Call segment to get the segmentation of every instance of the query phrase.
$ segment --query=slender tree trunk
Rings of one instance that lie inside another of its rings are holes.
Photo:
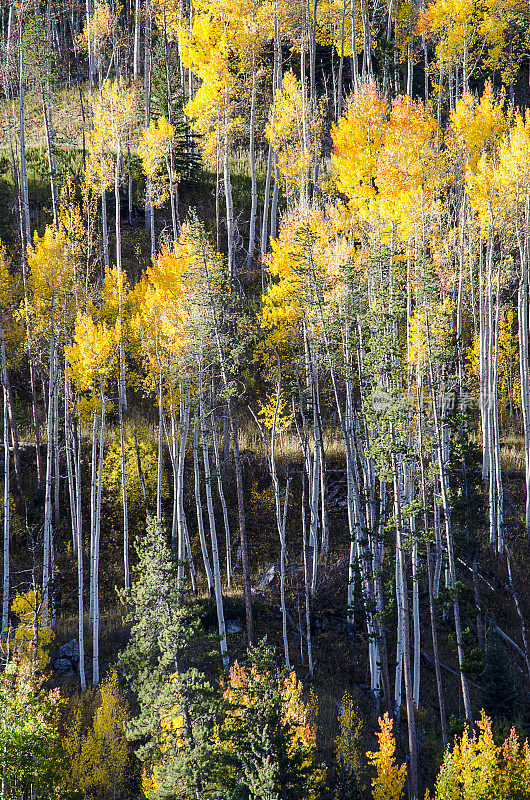
[[[306,632],[308,663],[309,676],[313,677],[314,667],[312,653],[311,624],[311,604],[310,591],[307,534],[306,511],[306,486],[304,469],[302,471],[302,506],[301,510],[302,514],[302,546],[304,570],[304,584],[305,606]]]
[[[230,664],[227,649],[227,641],[223,602],[218,544],[212,494],[212,482],[204,405],[202,370],[202,363],[199,367],[199,383],[198,387],[199,397],[199,420],[201,432],[206,499],[212,547],[212,557],[216,606],[221,653],[225,675],[229,675]]]
[[[50,316],[49,374],[48,391],[46,469],[45,500],[44,523],[44,553],[43,557],[42,594],[44,609],[44,625],[50,624],[50,607],[49,598],[52,579],[51,561],[52,533],[52,500],[53,464],[53,406],[55,374],[54,375],[55,352],[53,310],[53,301]]]
[[[213,445],[218,492],[222,508],[224,527],[225,531],[226,567],[227,581],[227,588],[230,589],[232,580],[232,566],[231,539],[228,511],[222,481],[222,475],[219,451],[217,440],[217,432],[214,418],[212,418],[212,441]]]
[[[456,572],[453,547],[451,519],[451,514],[447,494],[445,466],[442,451],[442,443],[438,413],[438,401],[435,388],[431,350],[429,324],[426,313],[426,320],[430,382],[434,422],[435,444],[437,455],[442,505],[444,516],[450,588],[456,587]],[[473,723],[472,713],[467,679],[464,672],[464,659],[463,636],[458,595],[455,590],[453,594],[453,606],[458,657],[464,707],[466,718],[470,727]]]
[[[249,144],[249,154],[251,185],[251,209],[249,227],[249,242],[246,266],[248,270],[253,265],[255,245],[258,200],[257,191],[256,165],[255,152],[255,117],[257,86],[255,49],[253,45],[252,50],[252,78],[251,101],[249,132],[250,137]]]
[[[94,595],[93,604],[93,626],[92,631],[93,635],[92,639],[93,649],[93,686],[99,685],[99,567],[100,545],[101,510],[102,487],[104,454],[104,444],[106,413],[106,401],[104,388],[102,385],[101,390],[101,401],[102,405],[101,414],[101,422],[98,471],[95,523],[94,548],[94,560],[93,591]]]
[[[203,560],[208,586],[208,590],[211,596],[214,592],[214,584],[209,555],[205,537],[202,509],[202,504],[200,488],[201,483],[199,471],[198,450],[198,421],[196,420],[194,424],[193,458],[194,470],[194,484],[198,532]]]
[[[394,485],[394,502],[396,526],[396,544],[398,564],[401,585],[400,590],[401,611],[403,626],[403,660],[409,746],[410,767],[408,771],[411,799],[418,800],[417,753],[416,727],[412,688],[410,657],[410,639],[407,580],[404,554],[403,549],[403,538],[401,504],[400,496],[401,490],[397,459],[393,453],[392,458],[392,466]]]
[[[9,437],[9,415],[8,408],[9,404],[5,345],[3,328],[0,324],[3,395],[3,408],[4,468],[4,510],[3,553],[3,582],[2,605],[2,639],[7,638],[9,623],[10,595],[10,460]]]

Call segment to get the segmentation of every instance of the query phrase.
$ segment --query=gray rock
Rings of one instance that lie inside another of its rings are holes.
[[[63,677],[73,677],[75,674],[70,660],[65,658],[57,658],[54,663],[54,671]]]
[[[71,641],[64,645],[60,647],[59,652],[59,659],[67,659],[75,666],[79,661],[80,656],[79,651],[79,644],[77,639],[72,639]]]
[[[237,620],[226,620],[226,630],[227,634],[240,634],[242,631],[242,624]]]
[[[262,590],[266,588],[273,581],[276,576],[280,574],[280,568],[278,563],[273,563],[260,577],[256,585],[257,590]]]

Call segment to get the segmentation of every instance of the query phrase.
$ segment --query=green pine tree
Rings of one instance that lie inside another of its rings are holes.
[[[203,763],[210,749],[209,738],[212,728],[215,705],[212,687],[194,665],[190,647],[196,646],[201,634],[201,622],[197,605],[188,601],[184,587],[177,579],[177,563],[172,555],[161,525],[150,517],[145,535],[138,540],[136,547],[138,558],[136,577],[129,591],[122,591],[122,600],[129,605],[128,619],[133,623],[129,643],[120,656],[122,666],[138,699],[139,712],[127,729],[129,738],[139,744],[137,755],[144,764],[146,773],[151,776],[157,798],[173,796],[178,785],[181,798],[196,797],[202,793],[203,779]]]

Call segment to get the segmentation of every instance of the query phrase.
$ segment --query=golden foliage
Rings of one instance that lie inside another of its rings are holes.
[[[113,669],[98,689],[99,699],[90,730],[83,732],[81,710],[77,711],[74,719],[63,742],[70,767],[66,777],[67,786],[82,791],[84,797],[104,800],[109,797],[118,798],[122,796],[122,792],[127,776],[126,772],[130,756],[125,734],[125,725],[129,717],[129,710],[127,702],[120,687],[117,673]]]
[[[383,717],[379,718],[380,732],[376,733],[379,743],[379,750],[375,752],[367,752],[367,758],[376,769],[376,775],[372,780],[372,788],[373,800],[399,800],[402,795],[406,779],[406,765],[398,766],[395,759],[395,740],[392,732],[393,720],[389,718],[387,711]]]

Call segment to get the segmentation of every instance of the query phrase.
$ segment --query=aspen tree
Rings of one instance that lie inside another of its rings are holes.
[[[2,244],[0,242],[0,348],[3,392],[3,434],[4,456],[4,491],[3,514],[3,579],[2,602],[2,638],[7,635],[9,624],[10,582],[10,455],[9,439],[10,427],[9,402],[9,383],[7,362],[6,341],[12,344],[9,328],[12,324],[12,318],[17,298],[17,289],[16,284],[10,273],[10,261]]]
[[[169,193],[170,201],[174,242],[177,238],[179,222],[178,217],[178,184],[179,176],[174,174],[173,154],[175,147],[175,128],[162,115],[156,122],[152,121],[148,128],[144,129],[137,151],[142,159],[142,167],[148,179],[149,201],[155,208],[159,206],[166,200]]]
[[[93,464],[93,477],[96,482],[93,495],[94,508],[93,515],[93,526],[91,534],[90,593],[91,600],[93,641],[93,684],[98,686],[99,680],[99,559],[101,520],[101,503],[107,399],[107,384],[116,360],[118,345],[115,332],[104,323],[97,324],[89,315],[79,314],[76,323],[73,343],[67,350],[67,357],[74,382],[80,391],[87,392],[100,417],[98,466],[95,470],[97,441],[96,410],[94,414]]]

